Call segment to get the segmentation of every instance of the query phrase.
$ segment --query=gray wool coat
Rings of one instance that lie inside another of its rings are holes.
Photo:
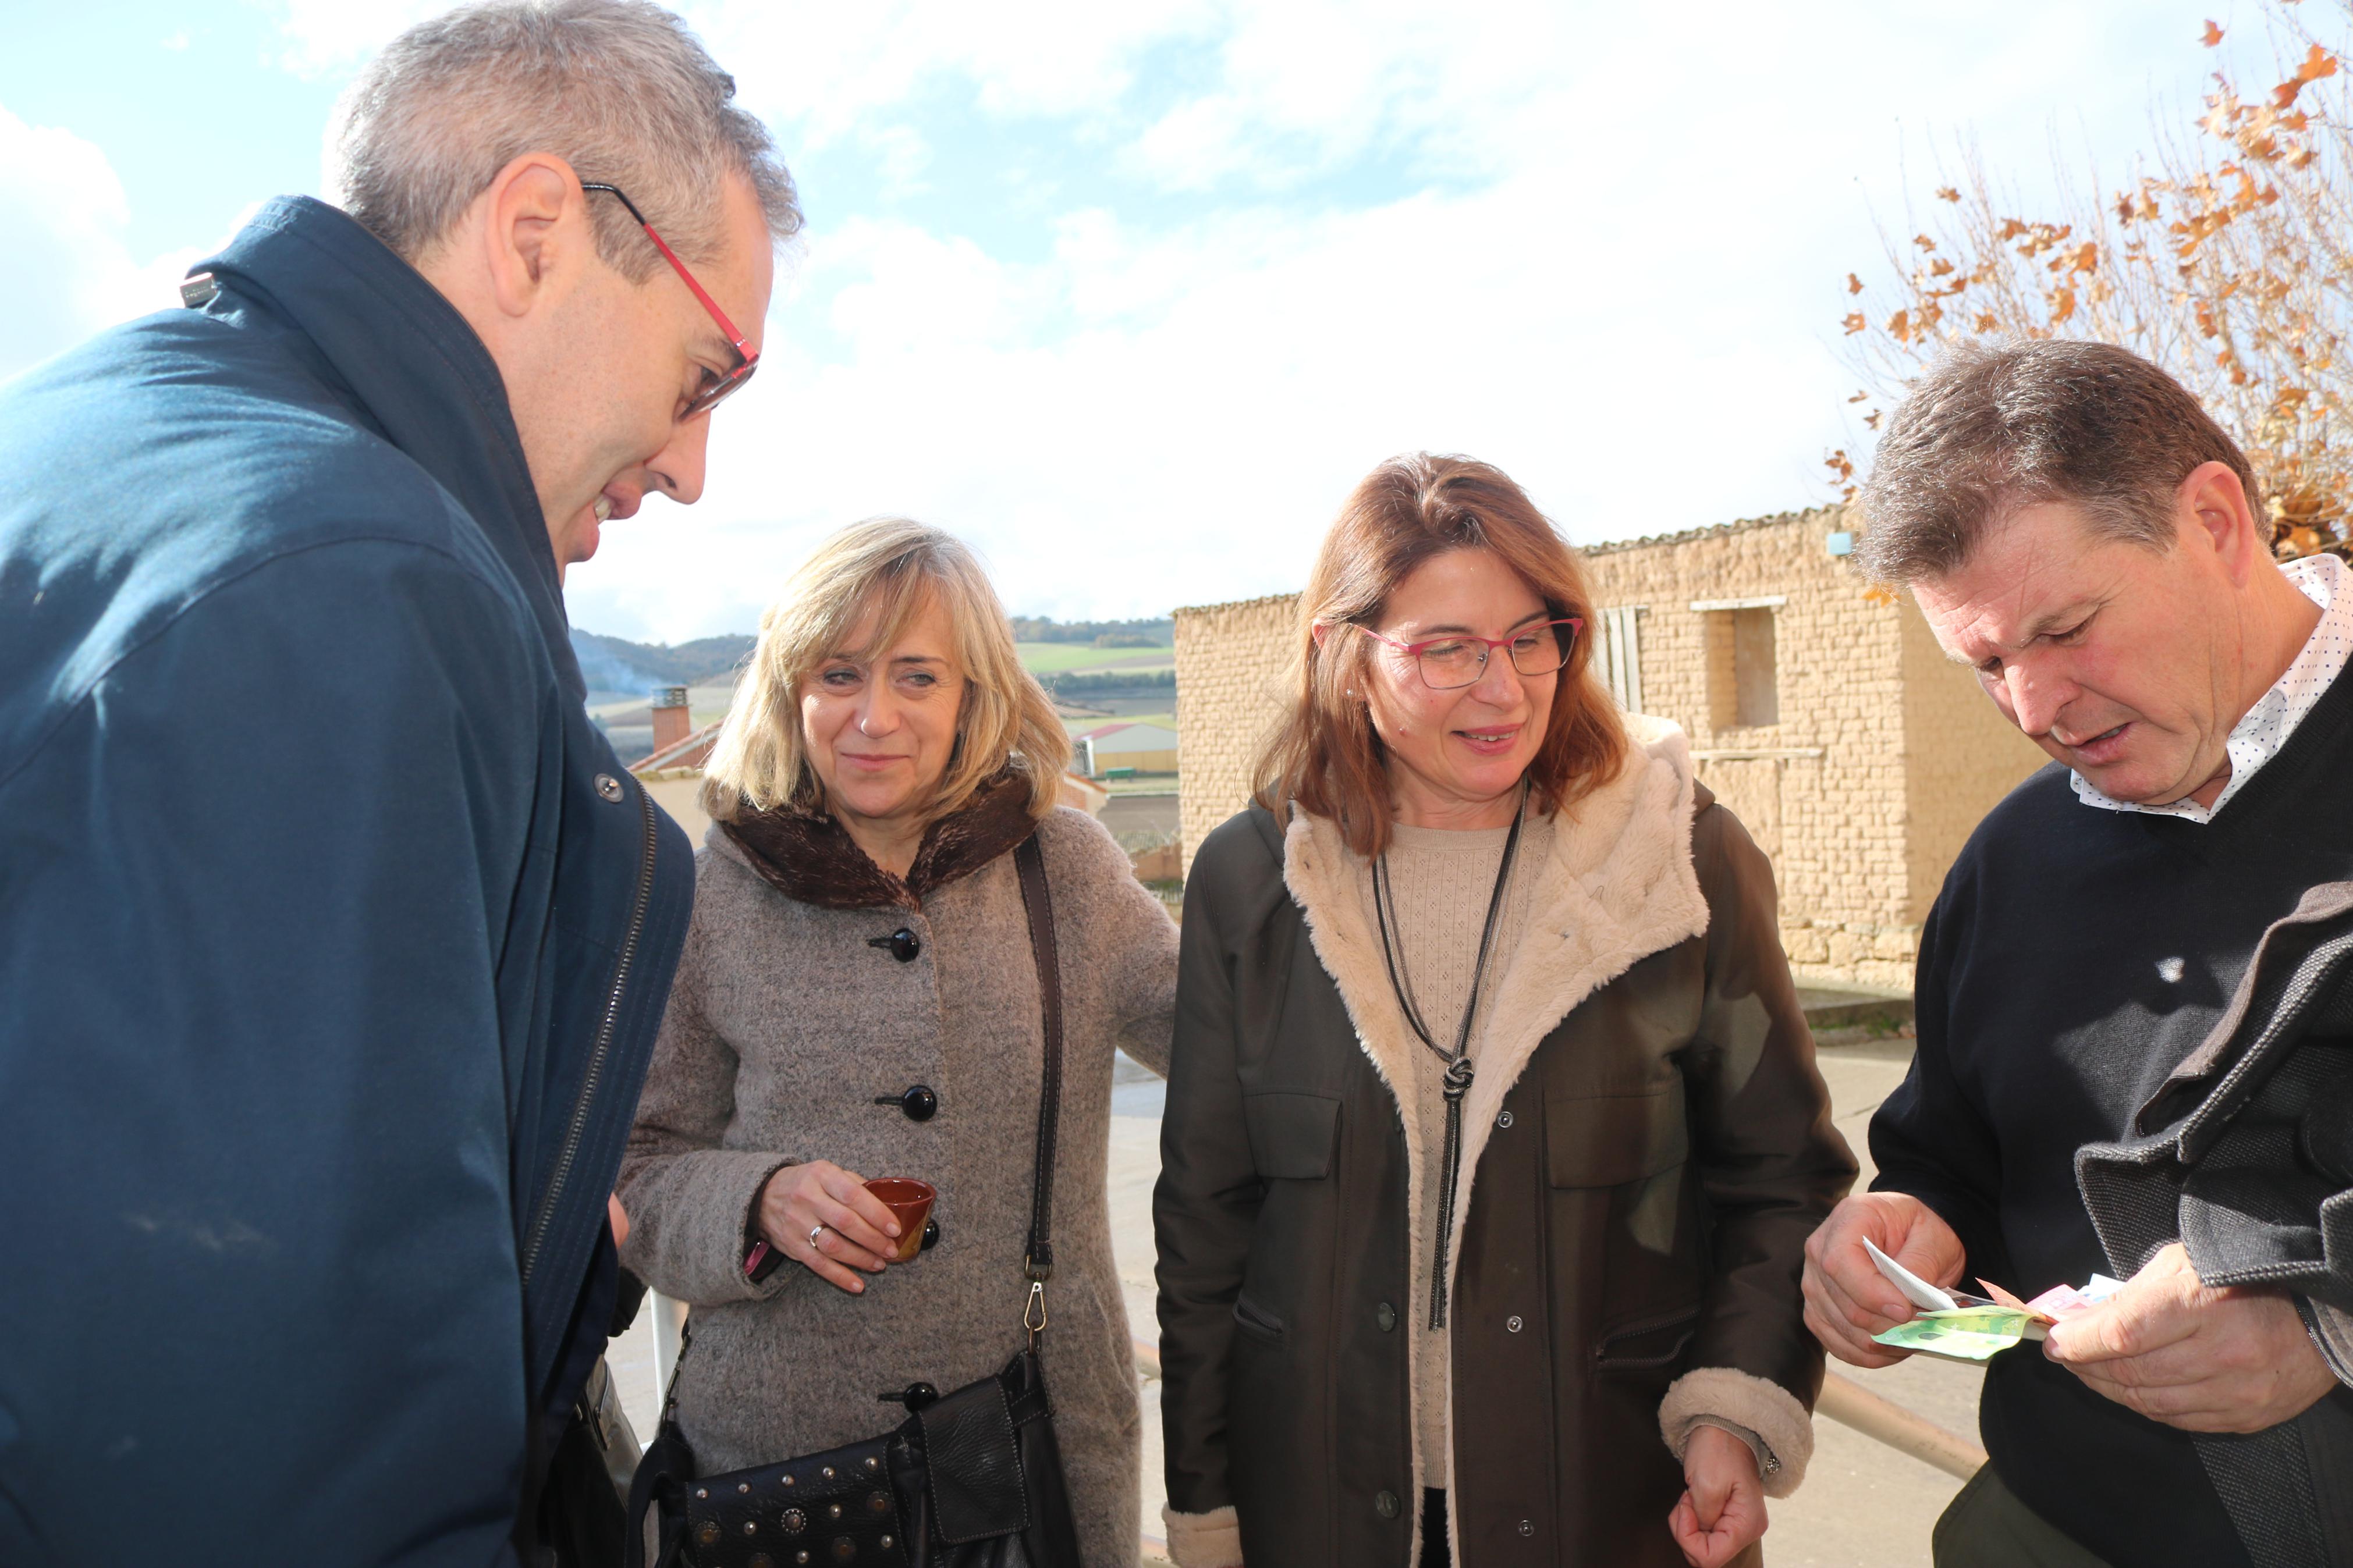
[[[906,1414],[877,1394],[923,1380],[945,1392],[998,1371],[1023,1342],[1024,1255],[1043,1051],[1040,997],[1012,854],[929,891],[920,908],[824,909],[789,898],[760,876],[740,845],[715,826],[698,858],[693,918],[622,1173],[619,1194],[632,1222],[623,1260],[656,1289],[691,1303],[690,1341],[677,1380],[678,1421],[704,1474],[771,1462],[879,1435]],[[1039,828],[1055,914],[1065,1010],[1065,1058],[1053,1210],[1055,1260],[1042,1359],[1086,1564],[1133,1564],[1137,1559],[1141,1429],[1132,1342],[1111,1250],[1105,1180],[1114,1047],[1165,1073],[1172,1026],[1176,929],[1104,829],[1082,813],[1059,807]],[[761,1187],[779,1166],[821,1157],[867,1176],[916,1176],[936,1186],[937,1245],[848,1295],[790,1260],[757,1285],[744,1277],[746,1224]],[[918,1083],[936,1091],[939,1110],[927,1122],[903,1115],[894,1098]],[[870,942],[905,926],[922,945],[906,963]]]

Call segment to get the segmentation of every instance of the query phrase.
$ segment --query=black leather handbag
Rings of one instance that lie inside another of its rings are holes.
[[[1001,1372],[926,1403],[911,1390],[909,1418],[886,1434],[819,1454],[712,1476],[700,1476],[675,1419],[676,1369],[659,1432],[641,1461],[630,1489],[628,1568],[643,1568],[649,1551],[658,1568],[1081,1568],[1077,1537],[1038,1352],[1047,1323],[1045,1285],[1051,1276],[1050,1209],[1063,1047],[1061,998],[1052,913],[1039,840],[1034,834],[1014,850],[1043,1002],[1044,1064],[1025,1274],[1029,1285],[1023,1320],[1028,1340]],[[681,1363],[691,1343],[691,1321],[679,1351]]]

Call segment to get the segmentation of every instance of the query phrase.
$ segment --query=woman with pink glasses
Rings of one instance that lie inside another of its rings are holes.
[[[1618,710],[1588,667],[1587,589],[1568,547],[1512,480],[1484,463],[1419,455],[1387,462],[1358,486],[1326,538],[1299,612],[1291,709],[1260,763],[1256,803],[1201,844],[1187,890],[1156,1217],[1170,1547],[1181,1568],[1378,1568],[1756,1563],[1767,1505],[1803,1476],[1821,1365],[1797,1289],[1806,1237],[1853,1180],[1778,941],[1770,866],[1698,780],[1680,731]]]

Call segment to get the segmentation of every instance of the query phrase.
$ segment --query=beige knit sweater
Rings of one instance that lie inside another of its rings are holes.
[[[1485,917],[1509,829],[1449,830],[1395,826],[1388,858],[1393,936],[1403,961],[1400,974],[1427,1029],[1441,1047],[1452,1049],[1468,997]],[[1422,1248],[1410,1258],[1412,1290],[1409,1318],[1420,1338],[1414,1359],[1414,1428],[1419,1474],[1442,1479],[1448,1472],[1447,1331],[1430,1328],[1431,1255]],[[1553,821],[1532,814],[1524,826],[1468,1049],[1475,1070],[1491,1000],[1527,919],[1534,892],[1552,852]],[[1399,1089],[1412,1097],[1408,1113],[1425,1153],[1421,1163],[1424,1213],[1439,1214],[1446,1116],[1443,1090],[1444,1063],[1427,1047],[1417,1050],[1414,1076]],[[1372,862],[1352,856],[1367,931],[1378,931],[1374,907]]]

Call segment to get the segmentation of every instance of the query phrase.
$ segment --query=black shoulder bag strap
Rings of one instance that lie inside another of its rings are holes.
[[[1015,856],[1039,984],[1043,1028],[1043,1058],[1039,1116],[1037,1129],[1032,1215],[1024,1265],[1031,1287],[1025,1316],[1033,1351],[1046,1323],[1042,1287],[1053,1270],[1050,1226],[1063,1049],[1062,998],[1054,920],[1039,836],[1034,833],[1016,848]]]

